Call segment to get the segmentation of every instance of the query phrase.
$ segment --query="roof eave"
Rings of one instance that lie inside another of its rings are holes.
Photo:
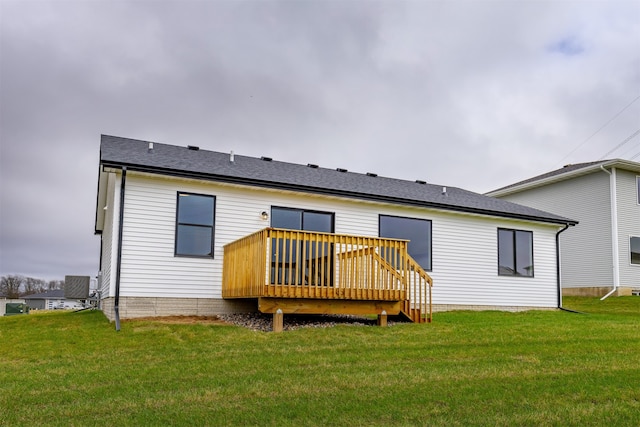
[[[529,182],[519,185],[502,189],[494,190],[484,194],[491,197],[500,197],[543,186],[591,173],[602,167],[609,166],[606,162],[604,162],[589,166],[538,180]]]
[[[595,172],[603,168],[618,167],[630,170],[635,172],[640,173],[640,163],[621,159],[614,159],[612,160],[607,160],[565,173],[561,173],[553,176],[538,180],[528,182],[520,185],[494,190],[484,194],[491,197],[500,197],[543,186],[573,178]]]
[[[295,191],[330,196],[344,197],[370,201],[436,209],[463,213],[484,215],[512,219],[548,223],[559,225],[575,225],[579,222],[570,219],[542,217],[461,206],[415,200],[416,199],[395,198],[365,193],[361,193],[339,190],[275,182],[222,175],[192,172],[122,163],[105,161],[101,163],[102,167],[120,168],[125,167],[130,171],[166,175],[182,178],[198,179],[247,186],[254,186],[282,190]]]

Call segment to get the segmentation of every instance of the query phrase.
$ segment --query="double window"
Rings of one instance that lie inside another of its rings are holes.
[[[631,236],[630,239],[630,260],[631,264],[640,265],[640,237],[635,236]]]
[[[379,215],[379,236],[385,238],[392,238],[409,240],[408,247],[408,253],[420,266],[426,270],[431,271],[432,267],[432,224],[430,220],[382,215]]]
[[[213,257],[215,209],[215,196],[210,196],[179,192],[177,196],[177,208],[175,242],[175,255],[183,256],[206,257]]]
[[[533,249],[533,233],[529,231],[506,229],[499,228],[498,231],[498,274],[505,276],[513,276],[534,277]]]

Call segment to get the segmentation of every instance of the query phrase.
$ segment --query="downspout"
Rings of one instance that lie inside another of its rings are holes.
[[[565,231],[569,228],[570,224],[567,223],[562,229],[557,232],[555,237],[556,249],[556,265],[557,287],[557,301],[558,301],[557,305],[559,309],[563,309],[562,304],[561,277],[561,268],[560,264],[561,260],[560,251],[560,243],[559,239],[561,233]]]
[[[610,176],[610,193],[611,215],[612,252],[613,284],[612,290],[601,298],[602,301],[617,291],[619,286],[619,244],[618,237],[617,204],[617,179],[616,168],[612,167],[610,172],[603,165],[599,165],[601,169]]]
[[[125,194],[126,172],[127,171],[126,167],[122,167],[122,174],[120,190],[119,222],[118,237],[118,250],[117,255],[116,278],[116,284],[114,306],[115,321],[116,331],[120,331],[119,303],[120,291],[121,266],[122,252],[123,223]]]

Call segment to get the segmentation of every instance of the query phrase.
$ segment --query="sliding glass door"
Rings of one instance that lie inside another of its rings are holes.
[[[333,286],[333,249],[329,243],[315,240],[279,239],[272,241],[271,256],[271,272],[270,279],[272,284],[292,284],[322,286]],[[271,207],[271,226],[275,228],[332,233],[334,232],[334,213],[280,207]]]

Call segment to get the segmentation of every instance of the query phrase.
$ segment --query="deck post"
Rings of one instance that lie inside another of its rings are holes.
[[[384,310],[378,315],[377,324],[378,326],[385,327],[387,326],[387,314],[386,310]]]
[[[273,315],[273,332],[282,332],[283,330],[283,319],[284,317],[283,312],[281,309],[277,309],[275,313]]]

